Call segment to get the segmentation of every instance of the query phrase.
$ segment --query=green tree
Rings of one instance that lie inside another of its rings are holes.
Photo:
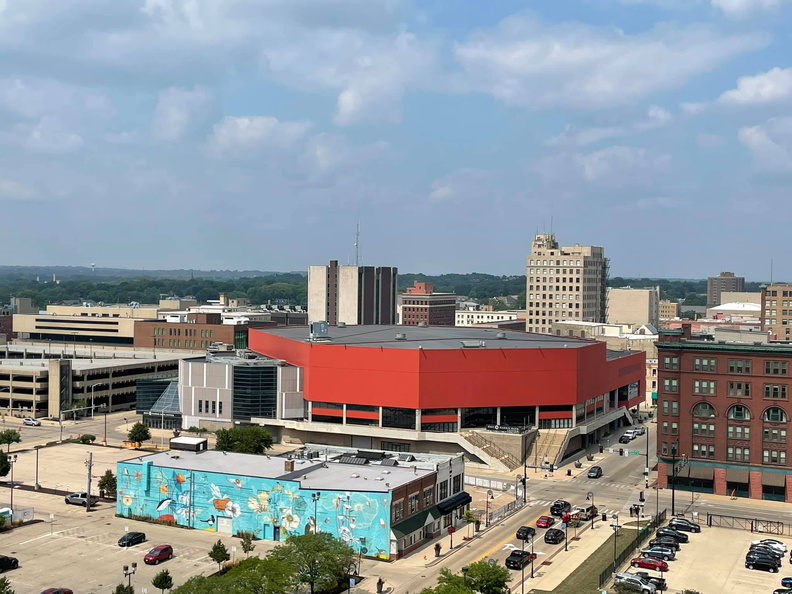
[[[463,580],[463,585],[481,594],[505,594],[509,592],[508,583],[511,579],[509,569],[497,563],[491,565],[486,558],[469,565],[467,573],[464,577],[452,574],[444,569],[438,580],[438,585],[446,584],[455,587],[459,586],[459,580]]]
[[[10,445],[13,443],[19,443],[21,440],[21,436],[19,432],[13,429],[6,429],[0,432],[0,445],[8,445],[7,452],[10,452]]]
[[[240,593],[251,594],[285,594],[293,592],[295,588],[295,570],[291,564],[283,561],[268,558],[262,559],[254,557],[243,561],[238,567],[234,568],[224,576],[228,583],[228,587],[232,589],[237,588]]]
[[[0,580],[0,594],[15,594],[15,592],[12,588],[10,583],[8,579],[3,576]]]
[[[309,585],[311,594],[317,589],[321,591],[332,590],[338,587],[339,583],[346,579],[349,565],[353,563],[355,558],[355,553],[349,545],[327,533],[322,532],[289,537],[284,544],[277,547],[269,554],[268,558],[290,564],[294,568],[296,582]]]
[[[248,531],[244,531],[239,533],[241,540],[241,547],[247,558],[250,552],[254,550],[256,545],[253,542],[253,533]]]
[[[0,477],[4,477],[7,476],[11,469],[11,465],[10,464],[9,459],[5,452],[0,451]]]
[[[121,583],[116,586],[117,587],[113,590],[113,594],[135,594],[134,587],[126,584]]]
[[[166,568],[155,575],[151,582],[154,587],[160,590],[164,594],[164,590],[170,590],[173,586],[173,579],[170,573]]]
[[[151,439],[151,434],[148,427],[147,427],[141,422],[136,422],[131,428],[128,434],[128,439],[130,442],[134,442],[138,443],[147,441]]]
[[[98,488],[104,492],[105,496],[115,498],[117,491],[117,478],[110,469],[107,469],[103,476],[98,480]]]
[[[249,426],[235,427],[228,429],[218,429],[215,434],[216,439],[215,448],[217,450],[260,455],[264,454],[267,449],[271,448],[273,441],[271,434],[263,427],[256,425],[247,425]]]
[[[209,553],[209,557],[218,564],[218,571],[222,571],[222,564],[230,559],[230,555],[227,548],[219,538],[218,540],[212,547]]]
[[[639,585],[634,583],[628,582],[621,582],[614,585],[614,588],[617,594],[625,594],[640,593],[641,589]]]
[[[462,518],[467,524],[469,529],[468,533],[468,537],[472,536],[471,535],[471,528],[472,524],[476,522],[476,517],[471,510],[467,509],[463,514]]]
[[[230,429],[220,429],[215,432],[215,449],[222,451],[234,451],[235,440],[233,431]]]
[[[96,436],[91,434],[82,434],[80,437],[80,442],[83,444],[88,444],[92,443],[96,441]]]

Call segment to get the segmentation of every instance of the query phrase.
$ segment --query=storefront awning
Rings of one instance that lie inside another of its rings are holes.
[[[423,528],[427,524],[427,520],[433,521],[442,516],[437,506],[433,506],[418,513],[394,525],[391,529],[396,538],[402,538]]]
[[[472,502],[472,497],[467,492],[463,491],[435,505],[442,515],[446,515],[459,508]]]
[[[749,478],[750,474],[748,469],[737,469],[727,468],[726,473],[726,478],[727,482],[741,483],[746,484],[749,482]]]
[[[762,483],[763,485],[779,487],[784,487],[786,483],[786,474],[780,473],[763,472],[762,477]]]
[[[700,466],[690,465],[690,479],[709,480],[713,480],[714,474],[714,469],[711,467]],[[682,476],[684,476],[684,472],[683,470]]]

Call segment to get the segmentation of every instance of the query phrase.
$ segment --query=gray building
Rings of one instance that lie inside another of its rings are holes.
[[[735,276],[734,272],[722,272],[716,277],[708,277],[707,282],[707,307],[714,307],[722,304],[722,293],[727,292],[744,292],[745,278]]]

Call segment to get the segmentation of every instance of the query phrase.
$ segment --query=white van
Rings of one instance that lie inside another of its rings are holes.
[[[630,440],[634,440],[638,435],[638,433],[634,430],[628,430],[622,435],[629,438]]]

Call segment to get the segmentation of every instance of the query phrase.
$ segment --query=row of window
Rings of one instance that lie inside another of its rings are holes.
[[[198,414],[206,413],[204,414],[210,414],[210,402],[211,404],[211,414],[216,414],[223,415],[223,402],[221,401],[198,400]]]
[[[581,260],[555,260],[555,266],[581,266]],[[530,260],[528,265],[544,266],[548,266],[548,261],[550,266],[553,266],[553,260],[535,260]],[[551,268],[549,274],[558,274],[561,272],[553,272]],[[549,273],[545,270],[545,274]],[[575,271],[570,271],[571,273]]]
[[[731,405],[727,410],[727,418],[731,420],[751,420],[751,413],[747,406],[740,404]],[[692,416],[698,418],[714,418],[716,415],[716,410],[709,402],[700,402],[695,405],[692,410]],[[763,414],[763,420],[766,422],[787,422],[787,416],[784,410],[778,407],[772,406],[766,409]],[[661,410],[663,415],[679,416],[679,403],[675,401],[662,400],[661,405]]]
[[[765,449],[762,453],[762,463],[768,465],[786,465],[786,451],[782,450]],[[746,447],[738,447],[728,446],[726,449],[726,460],[750,463],[750,448]],[[715,446],[707,444],[694,444],[692,446],[692,453],[691,457],[705,459],[715,459]],[[670,451],[668,442],[662,442],[662,446],[661,450],[663,455],[670,455]]]
[[[154,346],[180,348],[183,346],[186,348],[207,348],[213,343],[207,339],[206,341],[190,340],[185,339],[182,344],[182,339],[174,339],[154,338]]]
[[[727,382],[727,392],[729,396],[742,397],[751,397],[751,382],[730,382]],[[763,384],[763,390],[764,398],[783,399],[787,398],[787,384]],[[716,395],[716,381],[712,380],[697,380],[693,381],[692,393],[702,395]],[[669,393],[679,393],[679,380],[674,378],[664,378],[663,383],[663,391]]]
[[[733,425],[727,425],[727,439],[750,440],[751,432],[751,426]],[[787,429],[763,428],[763,441],[772,442],[786,443],[787,439]],[[716,428],[714,424],[698,423],[692,425],[692,436],[716,437]],[[678,435],[678,423],[674,422],[662,422],[662,434]]]
[[[775,361],[769,360],[764,362],[764,371],[765,375],[779,375],[784,376],[788,375],[788,362],[784,361]],[[728,359],[728,372],[734,374],[750,374],[752,361],[744,359]],[[694,358],[693,363],[693,371],[717,372],[717,360],[713,358]],[[663,369],[670,370],[679,370],[680,366],[679,357],[673,356],[665,356],[663,362]]]

